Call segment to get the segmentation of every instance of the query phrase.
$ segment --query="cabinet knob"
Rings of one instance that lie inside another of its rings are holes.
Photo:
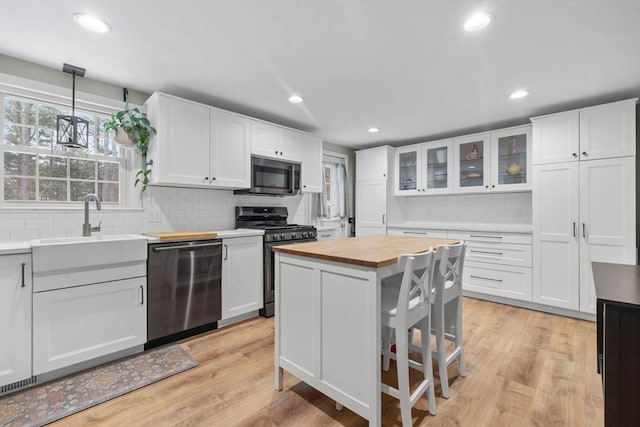
[[[278,155],[278,151],[276,149],[275,154],[276,155]]]
[[[207,177],[205,177],[203,181],[204,182],[208,182],[209,178]]]
[[[574,158],[578,157],[577,153],[572,153],[572,154]]]
[[[485,188],[488,189],[489,187],[490,186],[486,185]]]
[[[280,154],[281,157],[283,154],[283,153],[281,150],[279,154]]]
[[[584,156],[588,156],[588,153],[586,152],[582,152],[583,157]]]
[[[212,177],[212,180],[216,180],[216,177]]]
[[[303,188],[306,188],[308,186],[304,185],[303,184]]]
[[[495,185],[490,186],[493,188],[495,188]]]

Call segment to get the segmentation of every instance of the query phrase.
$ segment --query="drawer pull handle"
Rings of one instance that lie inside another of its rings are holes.
[[[484,277],[471,275],[469,276],[472,278],[486,280],[497,282],[501,282],[504,280],[500,279],[497,279]]]
[[[573,222],[573,237],[576,237],[576,224],[577,223]]]
[[[425,235],[426,237],[426,232],[415,232],[405,231],[402,233],[406,234],[421,235]]]
[[[331,234],[322,234],[321,237],[325,238],[327,237],[331,237]]]
[[[498,239],[502,239],[502,236],[495,236],[479,235],[475,235],[471,234],[470,237],[479,238],[485,238]]]
[[[21,263],[22,280],[21,287],[25,287],[26,286],[25,279],[25,269],[26,263]]]
[[[144,289],[142,285],[140,285],[141,297],[140,305],[144,305]]]
[[[490,254],[502,256],[504,254],[501,252],[483,251],[479,250],[473,250],[473,249],[469,251],[471,252],[487,254]]]

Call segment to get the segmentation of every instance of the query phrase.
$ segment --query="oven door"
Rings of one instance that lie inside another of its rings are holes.
[[[271,249],[276,246],[286,245],[316,241],[316,238],[307,239],[279,242],[270,242],[264,244],[264,308],[260,314],[265,317],[269,317],[273,316],[274,312],[275,288],[275,252]]]

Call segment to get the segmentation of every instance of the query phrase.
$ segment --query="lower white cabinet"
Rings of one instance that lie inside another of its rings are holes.
[[[0,387],[30,378],[31,374],[31,324],[32,320],[31,301],[32,290],[31,265],[31,254],[4,255],[0,256]]]
[[[146,340],[146,277],[135,278],[41,292],[33,294],[33,374],[37,375],[144,344]]]
[[[420,237],[439,238],[446,239],[448,238],[448,234],[446,230],[417,229],[410,229],[389,228],[387,231],[387,235],[391,235],[413,237]]]
[[[227,319],[263,308],[263,236],[249,236],[223,239],[222,288],[222,320]]]
[[[515,266],[492,264],[485,262],[477,262],[466,260],[463,273],[463,289],[470,291],[519,300],[532,301],[532,273],[531,268],[526,268]]]

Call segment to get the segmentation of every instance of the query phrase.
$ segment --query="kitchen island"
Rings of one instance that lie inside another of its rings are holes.
[[[458,240],[379,235],[296,244],[276,247],[275,272],[276,291],[275,302],[275,389],[282,390],[284,369],[349,409],[369,420],[369,424],[376,426],[381,424],[381,331],[380,300],[381,280],[402,270],[397,261],[400,254],[424,252],[430,248],[458,243]]]

